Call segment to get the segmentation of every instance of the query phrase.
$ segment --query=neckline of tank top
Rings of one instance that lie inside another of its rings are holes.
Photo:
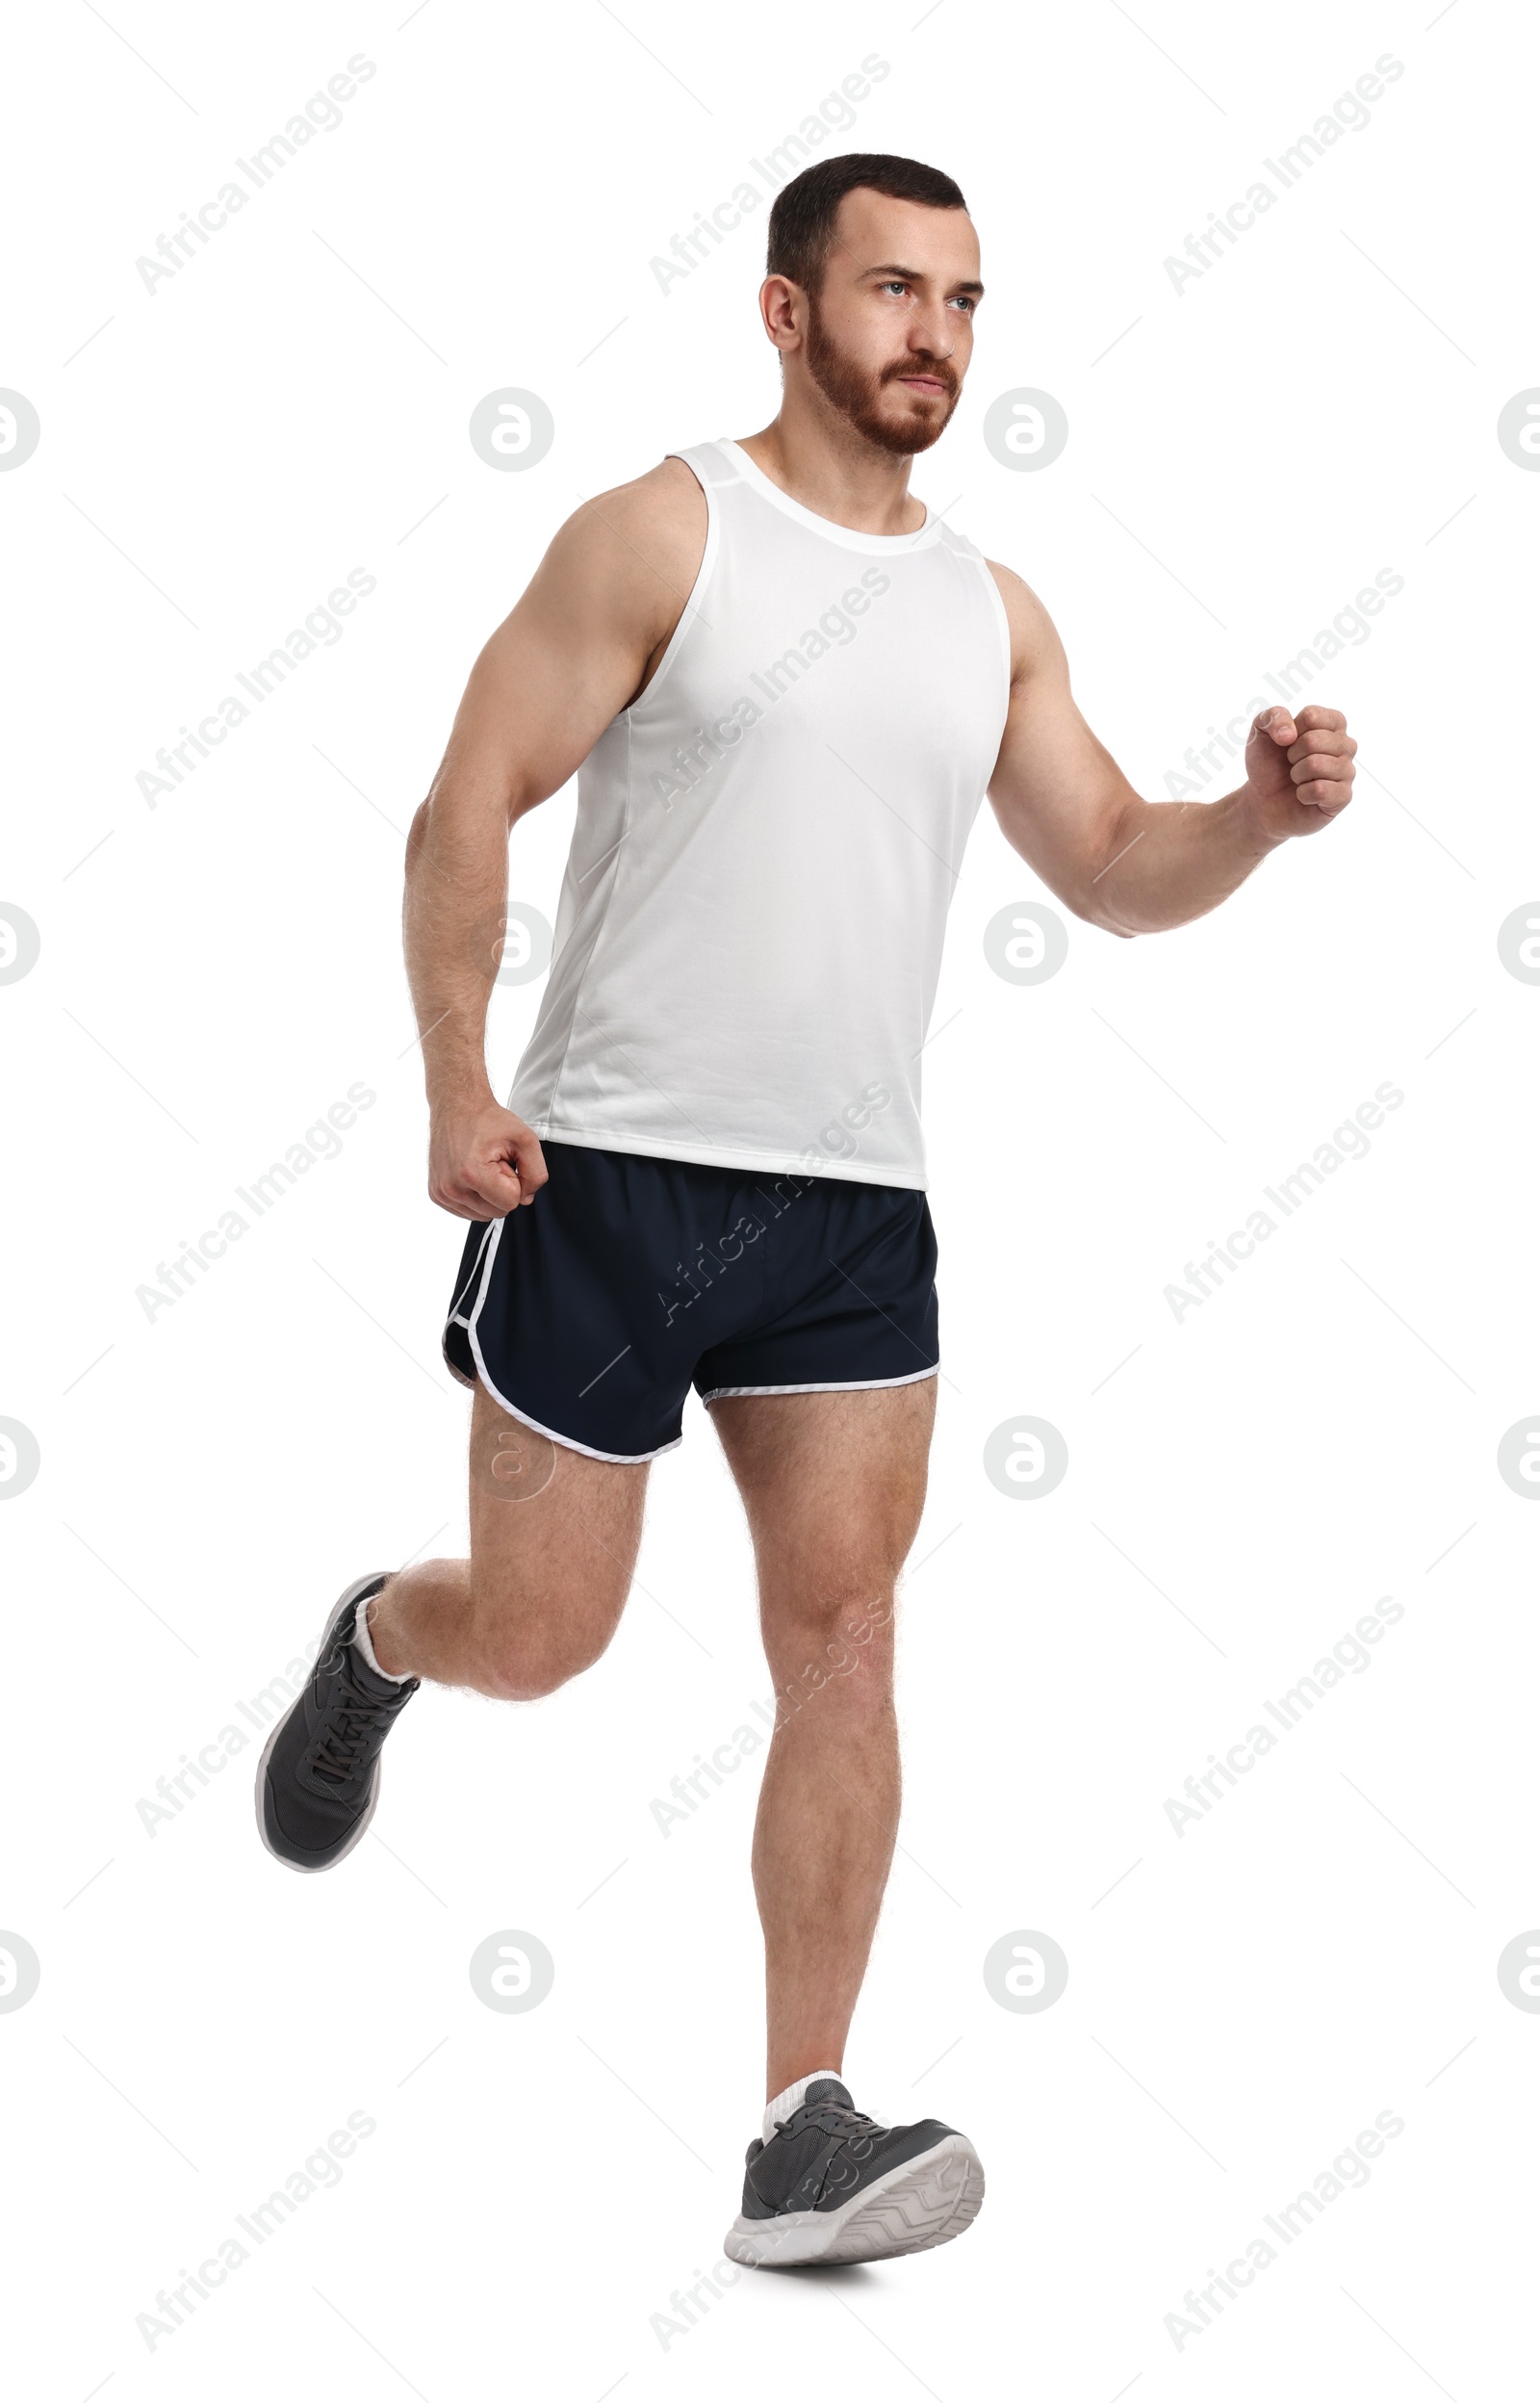
[[[851,528],[810,510],[768,478],[737,441],[719,437],[718,448],[729,455],[743,483],[805,528],[846,549],[881,554],[896,554],[929,547],[940,536],[941,521],[927,504],[925,523],[911,534],[884,535]]]

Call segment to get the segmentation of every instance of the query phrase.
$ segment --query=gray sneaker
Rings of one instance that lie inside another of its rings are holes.
[[[774,2267],[876,2260],[930,2249],[962,2235],[977,2215],[985,2193],[983,2167],[968,2138],[934,2119],[888,2130],[855,2108],[848,2089],[835,2078],[814,2080],[802,2103],[777,2129],[768,2145],[756,2138],[747,2154],[743,2209],[725,2237],[726,2256],[748,2266]]]
[[[355,1580],[344,1592],[328,1623],[310,1680],[286,1716],[273,1728],[259,1763],[256,1796],[259,1831],[269,1851],[295,1871],[316,1872],[334,1866],[362,1840],[377,1803],[380,1780],[379,1753],[386,1735],[420,1682],[413,1677],[399,1682],[375,1675],[352,1642],[358,1607],[381,1589],[388,1571]]]

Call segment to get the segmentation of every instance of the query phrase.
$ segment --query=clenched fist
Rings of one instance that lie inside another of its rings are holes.
[[[433,1111],[430,1133],[429,1192],[432,1202],[455,1216],[478,1222],[501,1219],[522,1204],[528,1204],[549,1176],[540,1144],[526,1124],[497,1103],[489,1095],[475,1102],[446,1102]]]
[[[1351,797],[1357,743],[1347,733],[1343,712],[1312,704],[1294,715],[1280,705],[1262,711],[1253,722],[1244,754],[1248,785],[1260,829],[1272,840],[1315,832],[1346,809]]]

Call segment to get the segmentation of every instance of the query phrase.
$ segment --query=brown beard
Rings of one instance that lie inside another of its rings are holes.
[[[868,441],[892,454],[912,455],[929,449],[944,429],[960,399],[960,379],[949,362],[927,352],[908,353],[873,376],[841,352],[829,337],[821,318],[816,297],[810,295],[807,353],[808,369],[824,399]],[[941,381],[948,391],[947,406],[938,421],[912,419],[906,424],[891,423],[880,413],[879,397],[885,384],[919,371]]]

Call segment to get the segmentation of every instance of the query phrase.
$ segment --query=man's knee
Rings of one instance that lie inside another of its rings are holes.
[[[526,1701],[542,1698],[554,1692],[592,1665],[602,1648],[582,1650],[552,1637],[545,1630],[524,1626],[502,1626],[486,1632],[478,1646],[482,1690],[498,1699]]]
[[[526,1594],[516,1595],[495,1586],[473,1586],[473,1643],[478,1667],[480,1690],[500,1699],[526,1701],[542,1698],[555,1692],[592,1666],[607,1646],[613,1624],[599,1626],[560,1604],[543,1609]]]
[[[765,1596],[765,1639],[782,1689],[793,1684],[801,1700],[831,1686],[851,1685],[877,1699],[888,1691],[891,1680],[894,1589],[889,1575],[860,1562],[827,1564],[818,1578]]]
[[[585,1661],[575,1661],[565,1654],[535,1650],[526,1644],[499,1639],[483,1651],[481,1690],[497,1700],[530,1701],[552,1694],[591,1664]]]
[[[784,1574],[766,1580],[765,1605],[788,1627],[818,1634],[831,1642],[843,1633],[852,1633],[856,1641],[868,1640],[874,1631],[891,1627],[898,1564],[878,1542],[822,1551],[815,1560],[786,1563]]]

